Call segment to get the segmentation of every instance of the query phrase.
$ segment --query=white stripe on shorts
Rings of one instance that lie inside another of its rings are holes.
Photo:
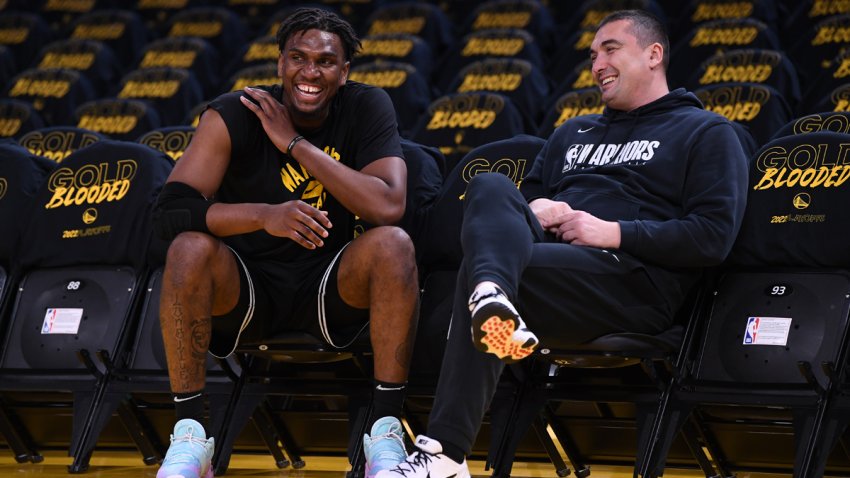
[[[250,272],[237,252],[228,246],[227,246],[237,259],[242,268],[245,273],[248,286],[248,291],[249,295],[248,300],[248,306],[238,333],[229,352],[223,356],[218,356],[211,352],[210,354],[218,358],[223,359],[233,354],[238,344],[242,332],[246,329],[253,317],[255,306],[255,292]]]
[[[341,345],[336,345],[332,340],[327,322],[326,309],[324,300],[326,293],[327,283],[332,269],[344,250],[348,245],[347,243],[335,256],[326,269],[320,282],[317,297],[319,327],[323,337],[326,342],[333,347],[339,349],[345,348],[351,345],[369,325],[368,321],[349,342]]]

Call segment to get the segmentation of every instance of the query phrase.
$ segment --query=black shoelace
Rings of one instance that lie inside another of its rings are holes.
[[[417,468],[425,468],[427,464],[432,461],[432,455],[418,450],[412,457],[412,462],[410,457],[406,461],[401,463],[395,468],[390,471],[397,472],[403,476],[408,476],[407,473],[415,474]],[[407,464],[407,469],[402,468]]]

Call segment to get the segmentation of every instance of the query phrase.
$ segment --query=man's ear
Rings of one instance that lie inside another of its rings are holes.
[[[343,66],[342,69],[340,81],[339,86],[342,86],[346,83],[350,69],[350,61],[346,61]]]
[[[280,53],[277,63],[277,74],[278,78],[283,78],[285,59],[285,58],[282,52]]]
[[[650,68],[654,69],[662,63],[664,54],[665,54],[662,44],[656,42],[649,46],[650,64]]]

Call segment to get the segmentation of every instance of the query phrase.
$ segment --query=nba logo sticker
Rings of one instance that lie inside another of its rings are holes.
[[[744,344],[752,344],[756,343],[756,339],[758,332],[759,322],[760,322],[758,317],[749,317],[748,319],[744,337]]]
[[[781,317],[748,317],[744,334],[743,345],[762,345],[785,346],[787,345],[789,333],[791,328],[792,319]]]

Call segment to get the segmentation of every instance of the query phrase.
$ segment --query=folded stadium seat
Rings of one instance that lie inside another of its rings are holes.
[[[361,40],[361,49],[352,61],[352,67],[382,61],[398,63],[406,63],[411,65],[429,81],[434,73],[434,65],[436,56],[431,46],[418,36],[402,33],[364,36]]]
[[[17,246],[19,233],[35,204],[34,197],[55,165],[52,161],[33,155],[16,143],[0,143],[0,219],[5,225],[4,232],[0,237],[0,330],[7,330],[7,313],[12,286],[18,282],[19,274],[11,269],[13,254]],[[33,461],[38,463],[42,459],[26,429],[21,426],[18,417],[0,401],[0,434],[14,455],[17,462]]]
[[[165,35],[165,29],[169,19],[174,15],[184,10],[207,5],[209,0],[159,0],[155,1],[145,0],[134,0],[129,3],[134,11],[138,12],[145,25],[155,38],[159,38]]]
[[[639,9],[651,12],[666,25],[667,19],[666,10],[662,8],[656,0],[584,0],[576,7],[572,3],[550,2],[549,8],[553,10],[559,19],[560,26],[559,31],[566,32],[574,32],[579,30],[590,29],[594,30],[600,21],[607,15],[617,10],[632,9]]]
[[[844,50],[830,61],[822,64],[824,68],[820,69],[816,76],[811,77],[808,88],[804,94],[803,99],[796,111],[800,114],[815,113],[821,111],[816,109],[818,103],[822,102],[829,93],[850,82],[850,51]]]
[[[305,465],[299,454],[301,450],[317,444],[295,443],[288,430],[295,427],[310,412],[316,413],[316,399],[325,403],[320,409],[340,417],[340,410],[348,408],[351,419],[348,423],[348,430],[320,431],[321,450],[333,447],[347,448],[352,470],[347,474],[349,478],[362,477],[364,461],[362,450],[362,438],[368,411],[368,397],[372,390],[371,349],[368,331],[361,333],[352,343],[337,348],[308,333],[297,331],[284,332],[261,340],[239,344],[234,352],[242,366],[231,401],[225,414],[227,420],[221,433],[216,436],[217,452],[212,463],[217,474],[226,472],[235,439],[250,420],[258,427],[271,427],[271,435],[278,439],[266,442],[279,468],[290,462],[296,469]],[[400,224],[416,241],[426,218],[421,212],[429,208],[442,182],[440,171],[442,159],[438,151],[408,140],[402,140],[402,148],[408,169],[407,210]],[[411,373],[408,382],[406,396],[433,396],[434,381],[420,381]],[[350,433],[348,443],[335,442],[331,437],[343,435]],[[414,362],[427,363],[430,358],[416,359],[422,352],[414,348]],[[330,427],[336,420],[323,420]],[[313,438],[314,433],[307,433],[305,439]],[[355,229],[369,226],[361,223]]]
[[[831,112],[827,111],[807,115],[793,119],[777,131],[772,139],[780,138],[779,137],[823,131],[829,131],[840,133],[850,134],[850,112],[843,111],[839,112]]]
[[[731,82],[711,85],[697,89],[694,93],[704,105],[706,109],[718,113],[735,122],[747,127],[759,146],[766,144],[777,130],[788,122],[793,116],[790,108],[782,95],[775,89],[764,84],[741,82]]]
[[[74,121],[70,124],[75,124],[80,128],[96,131],[112,139],[128,141],[139,137],[142,133],[161,126],[159,114],[147,101],[119,98],[105,98],[84,103],[77,108],[74,113]]]
[[[331,9],[340,14],[349,21],[357,32],[364,31],[367,20],[374,11],[392,2],[394,0],[319,0],[316,4]]]
[[[265,28],[268,23],[268,20],[283,8],[282,2],[263,0],[226,0],[223,4],[228,10],[232,11],[240,18],[247,28],[247,33],[249,38],[253,38],[259,36],[265,36]]]
[[[694,27],[684,36],[671,46],[670,67],[668,78],[671,88],[683,86],[704,61],[719,51],[725,51],[733,49],[764,49],[779,50],[780,46],[776,33],[763,22],[752,18],[733,19],[715,20],[701,23]]]
[[[17,71],[14,56],[12,51],[7,45],[0,45],[0,78],[6,79],[12,77]],[[0,87],[5,87],[5,85],[0,85]]]
[[[195,127],[186,125],[181,125],[154,129],[144,134],[135,141],[139,143],[143,144],[158,150],[166,154],[175,162],[180,159],[188,146],[194,134]]]
[[[436,58],[454,43],[453,24],[441,9],[436,5],[424,2],[407,1],[389,2],[375,9],[366,21],[363,30],[366,36],[372,36],[392,34],[403,34],[416,36],[423,39],[431,48]]]
[[[53,42],[45,46],[38,54],[33,64],[36,69],[54,69],[59,68],[77,71],[88,79],[94,89],[96,98],[106,94],[120,77],[121,71],[119,64],[112,49],[102,42],[94,40],[80,39],[66,39]]]
[[[784,32],[810,32],[818,22],[835,15],[850,14],[850,5],[840,1],[832,0],[825,1],[819,0],[801,0],[797,1],[783,0],[778,0],[780,10],[784,10],[784,14],[781,18],[780,26]],[[794,42],[800,38],[795,35],[789,35],[789,38],[781,38],[786,51],[794,46]]]
[[[137,54],[151,38],[151,33],[145,25],[140,15],[136,11],[117,9],[95,9],[90,12],[76,18],[68,27],[67,39],[85,39],[101,41],[112,49],[123,70],[129,67],[135,62]]]
[[[536,39],[527,31],[519,29],[489,29],[469,33],[446,51],[435,70],[434,81],[439,91],[446,92],[456,73],[472,62],[489,58],[513,58],[525,60],[540,68],[545,66],[544,58]]]
[[[601,114],[604,110],[605,106],[601,99],[601,91],[596,87],[592,87],[568,91],[560,96],[549,110],[540,124],[536,135],[543,138],[548,138],[557,127],[567,120],[579,116],[593,114]]]
[[[115,96],[120,99],[133,99],[142,100],[150,104],[158,113],[163,126],[179,125],[185,118],[192,107],[203,100],[202,88],[192,71],[181,68],[159,67],[157,68],[142,68],[131,71],[123,76],[115,92]]]
[[[671,22],[672,30],[670,36],[677,38],[683,36],[700,24],[716,20],[753,18],[762,22],[775,32],[779,26],[778,11],[776,0],[690,0],[684,7],[677,18]]]
[[[10,49],[15,60],[15,70],[22,71],[30,67],[33,59],[44,44],[52,40],[55,35],[47,24],[41,17],[34,13],[10,11],[0,11],[0,44]]]
[[[700,416],[706,432],[715,436],[731,468],[793,471],[793,477],[821,477],[832,442],[823,432],[831,427],[823,420],[845,375],[850,314],[850,255],[846,246],[846,232],[850,226],[850,211],[842,205],[847,203],[847,167],[841,164],[850,135],[825,131],[776,138],[762,148],[750,161],[750,184],[744,221],[731,255],[705,294],[706,301],[701,305],[702,328],[695,343],[692,368],[681,380],[671,398],[668,408]],[[675,420],[662,419],[657,423],[659,435],[676,428]],[[772,436],[769,449],[760,446],[768,433]],[[663,456],[664,445],[658,444],[659,456]]]
[[[447,170],[451,170],[458,161],[475,147],[498,140],[512,137],[525,132],[522,115],[509,98],[499,94],[483,92],[448,94],[433,101],[413,129],[410,139],[422,144],[439,148],[446,159]]]
[[[351,67],[351,69],[347,79],[380,87],[386,91],[393,103],[401,135],[406,138],[433,98],[426,78],[411,65],[406,63],[379,61],[359,65]]]
[[[253,66],[273,64],[277,64],[280,54],[277,40],[275,35],[264,35],[247,42],[235,56],[225,61],[223,77],[228,77],[241,69]]]
[[[66,69],[57,69],[43,70],[31,68],[23,71],[11,79],[5,93],[6,97],[25,101],[31,103],[48,125],[65,125],[72,123],[74,110],[80,105],[95,98],[96,94],[89,80],[77,71]]]
[[[248,86],[265,85],[273,85],[280,84],[281,81],[277,73],[277,63],[271,63],[247,67],[239,70],[224,81],[220,89],[223,92],[228,92],[241,90]]]
[[[846,112],[850,106],[850,80],[838,86],[831,90],[824,91],[819,98],[813,97],[814,102],[805,108],[801,108],[801,113],[825,112],[823,111],[836,112]]]
[[[217,50],[208,42],[202,38],[182,37],[155,40],[147,44],[140,54],[140,60],[134,67],[138,69],[159,68],[163,67],[184,69],[191,71],[200,85],[203,98],[211,97],[218,93],[218,88],[221,77],[221,61]]]
[[[48,159],[56,163],[60,163],[69,155],[78,150],[107,138],[97,132],[71,126],[56,126],[37,129],[23,135],[18,141],[20,145],[24,147],[31,153]]]
[[[588,60],[589,56],[589,49],[595,34],[595,29],[591,28],[585,28],[576,30],[563,41],[550,58],[546,70],[546,74],[553,85],[562,85],[565,79],[569,77],[575,67]]]
[[[149,251],[152,247],[150,209],[173,164],[169,157],[148,147],[134,143],[103,140],[79,150],[65,158],[38,190],[29,223],[23,229],[13,265],[21,274],[0,352],[0,388],[5,398],[20,396],[28,409],[39,408],[45,413],[44,404],[65,400],[73,405],[73,422],[68,429],[57,423],[52,429],[61,444],[65,432],[71,431],[69,454],[74,459],[68,471],[79,472],[86,469],[97,437],[109,418],[94,413],[104,398],[105,386],[111,379],[109,364],[124,364],[128,338],[132,335],[149,270]]]
[[[591,70],[592,63],[588,57],[571,68],[564,77],[552,82],[557,86],[550,94],[546,104],[553,104],[558,98],[571,91],[581,90],[589,88],[598,88],[595,78]]]
[[[797,67],[803,90],[808,91],[819,77],[831,68],[833,60],[840,55],[847,45],[846,33],[850,27],[850,14],[841,14],[829,16],[818,22],[809,30],[801,31],[795,44],[786,50]],[[805,108],[808,105],[801,105]]]
[[[693,74],[685,86],[692,91],[704,86],[729,82],[747,82],[768,85],[777,90],[787,101],[792,111],[797,111],[802,96],[796,69],[787,57],[783,51],[759,49],[736,49],[718,53],[705,60]]]
[[[26,133],[35,129],[44,127],[45,123],[40,114],[29,102],[7,98],[0,98],[0,138],[17,138]]]
[[[232,58],[247,40],[247,29],[235,13],[225,8],[217,7],[204,7],[200,6],[179,11],[170,18],[165,27],[164,37],[197,37],[206,40],[218,51],[222,58]]]
[[[73,20],[82,15],[90,12],[98,8],[105,8],[104,3],[109,3],[111,6],[111,2],[73,2],[51,1],[44,1],[40,2],[31,2],[36,4],[30,7],[40,15],[50,26],[53,31],[64,31]]]
[[[535,0],[489,0],[481,4],[470,13],[459,31],[466,33],[493,28],[517,28],[527,31],[534,36],[540,46],[542,52],[547,56],[554,50],[556,42],[556,34],[555,25],[550,11],[543,3]]]
[[[459,71],[447,90],[448,93],[484,92],[491,92],[501,94],[509,98],[523,115],[525,132],[535,133],[543,113],[544,104],[541,100],[550,94],[550,85],[548,80],[539,68],[525,60],[506,58],[491,58],[477,61],[469,64]]]

